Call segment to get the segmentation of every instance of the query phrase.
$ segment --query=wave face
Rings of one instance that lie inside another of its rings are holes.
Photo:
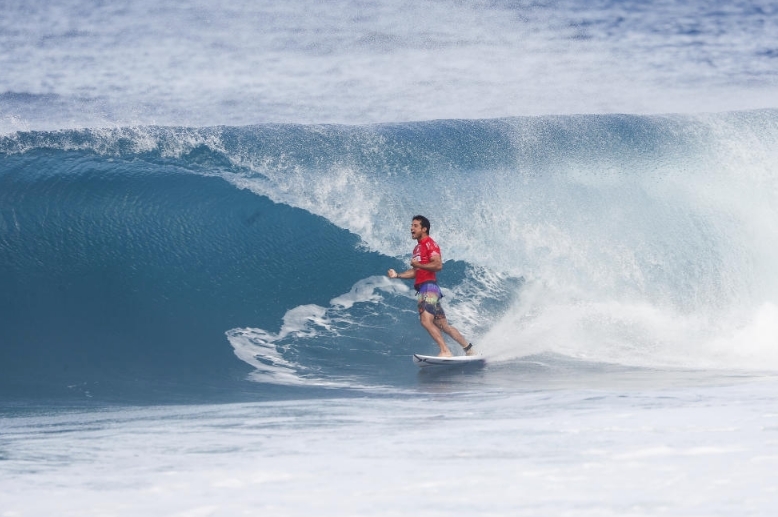
[[[0,386],[7,397],[92,396],[141,399],[173,393],[283,396],[303,387],[399,389],[417,382],[408,355],[434,349],[418,324],[411,287],[382,277],[387,267],[403,268],[413,244],[408,233],[411,215],[427,214],[447,262],[441,277],[449,319],[499,365],[530,356],[641,367],[778,369],[778,212],[778,111],[758,111],[698,116],[567,116],[349,126],[327,125],[269,125],[196,129],[155,127],[16,133],[0,138]]]

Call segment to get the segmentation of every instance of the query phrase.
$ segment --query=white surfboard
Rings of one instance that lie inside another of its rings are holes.
[[[438,366],[436,367],[451,366],[480,365],[486,364],[483,356],[477,355],[466,356],[468,355],[459,356],[445,357],[421,355],[422,354],[413,354],[413,362],[420,367],[427,367]]]

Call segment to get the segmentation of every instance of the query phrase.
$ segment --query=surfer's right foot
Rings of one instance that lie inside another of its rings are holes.
[[[478,353],[474,350],[472,342],[468,344],[469,345],[465,347],[462,349],[466,352],[464,353],[469,356],[475,355]]]

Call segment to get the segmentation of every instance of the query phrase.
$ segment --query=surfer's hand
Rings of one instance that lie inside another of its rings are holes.
[[[390,278],[398,278],[398,276],[397,272],[393,269],[389,269],[387,273],[387,276]]]

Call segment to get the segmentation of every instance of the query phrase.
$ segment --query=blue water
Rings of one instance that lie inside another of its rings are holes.
[[[778,5],[771,2],[412,2],[182,2],[171,5],[143,1],[121,6],[89,0],[5,2],[0,20],[0,478],[0,515],[231,515],[257,512],[269,515],[440,515],[772,515],[778,505],[771,476],[778,458],[774,391],[778,384],[778,67]],[[419,323],[411,284],[386,278],[385,271],[409,267],[411,216],[427,215],[445,263],[439,276],[447,317],[487,359],[485,368],[418,371],[410,354],[437,350]]]
[[[240,397],[247,389],[254,398],[260,392],[244,379],[248,368],[236,359],[224,333],[237,326],[277,327],[286,311],[303,304],[325,305],[337,294],[348,292],[357,281],[403,264],[398,259],[367,250],[357,236],[309,212],[273,202],[224,180],[245,175],[245,169],[230,164],[230,155],[199,144],[171,158],[161,148],[134,153],[132,139],[104,138],[87,131],[70,132],[18,134],[3,139],[3,286],[3,394],[11,399],[45,397],[81,398],[85,396],[137,402]],[[380,327],[340,339],[330,338],[315,347],[326,350],[331,375],[367,373],[374,381],[405,371],[408,383],[407,355],[422,346],[422,336],[404,338],[411,326],[417,331],[415,318],[402,312],[386,317]],[[308,166],[322,149],[334,159],[344,145],[338,134],[349,130],[334,128],[335,137],[313,149],[306,128],[261,127],[201,131],[205,135],[214,134],[267,160],[287,147],[304,150],[294,166]],[[461,282],[465,263],[452,262],[447,275],[452,283]],[[365,323],[372,317],[356,307],[351,316]],[[406,128],[391,128],[388,132],[407,142]],[[175,138],[177,130],[157,129],[162,139]],[[323,354],[300,348],[293,355]]]

